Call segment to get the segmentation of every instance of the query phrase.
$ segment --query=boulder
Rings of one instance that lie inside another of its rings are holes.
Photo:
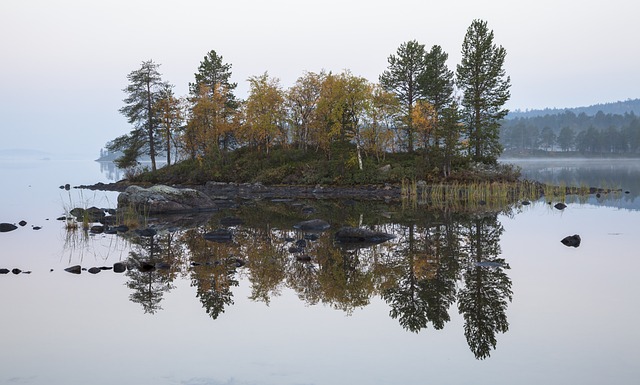
[[[343,243],[356,243],[375,244],[384,242],[394,238],[394,235],[382,232],[370,230],[365,228],[347,227],[343,227],[336,232],[335,237],[336,241]]]
[[[95,234],[100,234],[104,232],[105,230],[104,226],[100,225],[91,226],[90,230],[90,233]]]
[[[28,224],[27,223],[25,220],[21,220],[18,224],[22,227],[23,227]]]
[[[18,268],[15,268],[11,270],[12,273],[17,275],[21,273],[22,271],[22,270]]]
[[[524,200],[520,203],[525,206],[527,205],[530,205],[531,203],[531,202],[527,200]]]
[[[0,274],[7,274],[11,271],[5,268],[0,268]]]
[[[0,232],[7,232],[12,231],[18,228],[18,227],[12,224],[8,223],[0,223]]]
[[[580,236],[576,234],[575,235],[564,237],[561,241],[565,246],[572,247],[576,247],[580,246],[581,240]]]
[[[297,223],[293,227],[296,229],[304,231],[324,231],[330,228],[330,224],[324,220],[318,219],[313,219],[305,221]]]
[[[88,272],[92,274],[97,274],[101,272],[102,270],[98,267],[92,267],[88,269]]]
[[[185,212],[209,210],[215,209],[215,204],[206,194],[194,189],[179,189],[162,185],[157,185],[147,189],[137,186],[130,186],[118,196],[118,208],[123,209],[134,207],[137,211],[149,214],[155,214]]]

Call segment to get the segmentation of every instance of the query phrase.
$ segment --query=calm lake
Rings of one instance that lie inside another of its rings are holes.
[[[58,217],[74,207],[115,208],[118,193],[58,188],[67,183],[76,185],[110,181],[123,177],[112,167],[91,161],[0,160],[0,222],[28,224],[0,235],[0,268],[29,270],[31,274],[0,274],[1,331],[0,383],[27,384],[345,385],[365,384],[637,384],[640,377],[640,278],[640,197],[640,160],[590,161],[516,161],[528,177],[550,182],[621,188],[622,193],[567,199],[567,209],[557,210],[544,200],[470,214],[421,206],[345,201],[316,201],[246,202],[204,215],[173,218],[158,225],[158,235],[147,239],[130,232],[118,235],[86,235],[82,230],[68,231]],[[346,226],[361,226],[394,234],[395,239],[376,245],[343,246],[333,241],[336,229]],[[64,271],[68,266],[106,267],[131,259],[156,262],[157,269],[73,274]],[[320,233],[299,232],[293,227],[297,222],[317,218],[327,220],[332,228]],[[231,230],[234,239],[229,242],[206,241],[203,234],[220,228]],[[578,233],[583,241],[577,248],[563,246],[560,239]]]

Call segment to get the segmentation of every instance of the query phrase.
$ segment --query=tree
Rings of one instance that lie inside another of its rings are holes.
[[[541,130],[540,135],[540,144],[548,151],[552,148],[556,141],[556,136],[552,129],[550,127],[546,126]]]
[[[211,126],[211,130],[215,132],[220,132],[224,134],[219,145],[221,145],[223,150],[227,150],[232,141],[233,132],[228,129],[232,124],[239,108],[239,104],[233,92],[238,84],[230,82],[231,72],[231,64],[223,62],[223,58],[212,49],[204,58],[201,62],[198,68],[198,72],[194,74],[195,79],[195,83],[190,83],[189,87],[193,105],[207,98],[211,99],[209,104],[216,108],[212,112],[216,117],[208,122],[214,125],[219,125],[222,127],[217,127]],[[203,104],[207,104],[206,100]]]
[[[368,121],[361,131],[361,135],[363,143],[363,148],[365,152],[373,153],[379,162],[388,150],[393,148],[393,132],[394,122],[398,113],[398,101],[392,93],[386,91],[379,85],[373,85],[371,98],[371,107],[368,116]]]
[[[245,105],[245,123],[243,127],[243,138],[247,140],[250,144],[255,144],[258,148],[263,147],[268,155],[271,146],[276,142],[285,143],[287,138],[284,129],[285,118],[284,97],[284,93],[280,85],[278,78],[271,78],[266,71],[263,75],[250,77],[248,80],[250,84],[250,93]]]
[[[161,91],[161,96],[156,105],[156,111],[160,120],[159,124],[161,129],[167,158],[167,165],[171,165],[171,157],[172,143],[175,143],[175,134],[181,127],[184,119],[183,108],[183,101],[173,95],[173,85],[166,83]]]
[[[568,151],[572,148],[574,144],[575,133],[570,127],[566,126],[561,129],[561,130],[557,138],[557,142],[560,147],[563,151]]]
[[[402,124],[406,134],[407,148],[409,152],[413,152],[414,148],[414,125],[412,119],[412,111],[417,101],[421,99],[423,95],[418,80],[423,74],[425,70],[425,46],[414,40],[401,44],[397,51],[396,55],[390,55],[388,58],[389,67],[379,78],[380,83],[386,90],[395,93],[400,102]]]
[[[292,128],[292,141],[300,148],[306,150],[311,140],[315,124],[317,124],[317,108],[322,89],[322,84],[326,76],[322,71],[320,74],[309,72],[303,76],[298,78],[295,84],[290,88],[286,94],[286,103],[288,111],[289,123]]]
[[[161,136],[158,129],[160,122],[155,104],[162,98],[164,88],[168,87],[166,83],[162,81],[161,75],[158,71],[159,65],[150,60],[142,63],[140,69],[133,71],[126,76],[130,84],[123,90],[128,95],[123,101],[127,104],[118,111],[127,117],[128,123],[133,125],[132,131],[128,134],[119,137],[110,142],[106,147],[111,151],[123,151],[124,155],[116,160],[117,165],[122,168],[134,166],[139,156],[145,153],[151,157],[152,171],[156,171],[156,159],[157,151],[161,144]]]
[[[439,121],[442,117],[443,109],[453,102],[454,78],[454,73],[447,67],[446,62],[448,58],[448,54],[438,45],[434,45],[431,49],[425,56],[425,70],[418,79],[419,86],[425,99],[433,108],[435,115],[432,132],[434,149],[438,152],[440,145],[440,141],[443,134],[441,125]]]
[[[443,176],[447,177],[451,174],[452,168],[452,162],[455,156],[460,153],[460,139],[462,128],[460,121],[460,115],[457,104],[455,101],[442,110],[442,115],[438,124],[438,128],[440,132],[439,136],[442,140],[442,166]]]
[[[474,20],[468,29],[463,42],[461,63],[457,67],[457,85],[462,93],[462,100],[461,104],[463,117],[467,128],[470,156],[474,162],[495,163],[502,150],[499,140],[499,134],[500,120],[506,116],[509,110],[502,108],[510,96],[510,78],[505,74],[504,65],[506,50],[501,46],[497,46],[493,43],[494,37],[493,31],[488,30],[486,21]]]

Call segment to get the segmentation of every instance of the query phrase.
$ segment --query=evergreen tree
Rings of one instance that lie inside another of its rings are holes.
[[[150,60],[142,63],[140,69],[133,71],[126,76],[130,83],[123,91],[128,95],[123,101],[127,104],[118,111],[127,117],[128,123],[133,125],[132,131],[128,134],[120,136],[107,144],[108,151],[123,151],[123,156],[115,160],[116,164],[122,168],[130,167],[135,165],[139,156],[146,154],[150,156],[152,165],[152,171],[156,171],[156,157],[158,150],[162,145],[162,139],[158,128],[160,121],[156,109],[156,103],[162,98],[163,90],[168,86],[162,80],[158,69],[160,65]]]
[[[564,126],[561,130],[557,138],[557,142],[560,147],[563,151],[569,151],[573,147],[574,143],[575,134],[573,130],[567,126]]]
[[[500,120],[506,116],[509,110],[502,108],[510,96],[510,78],[505,74],[504,65],[506,50],[501,46],[497,46],[493,43],[494,37],[493,31],[488,30],[486,21],[474,20],[468,29],[462,47],[462,61],[457,67],[457,84],[462,93],[462,104],[463,117],[466,125],[469,144],[469,152],[473,161],[487,163],[495,163],[502,150],[499,140],[499,134]]]
[[[400,102],[402,124],[406,134],[407,148],[409,152],[413,152],[414,148],[414,127],[412,119],[412,112],[416,102],[424,97],[418,84],[418,80],[423,74],[425,70],[425,46],[413,40],[400,45],[396,55],[390,55],[388,59],[389,67],[379,78],[380,83],[385,90],[395,93]]]

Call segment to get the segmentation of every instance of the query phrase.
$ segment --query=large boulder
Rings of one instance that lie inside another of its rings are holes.
[[[184,190],[163,185],[157,185],[146,189],[138,186],[130,186],[118,196],[118,209],[125,209],[133,207],[136,211],[148,214],[155,214],[185,212],[211,210],[215,208],[215,203],[206,195],[198,190],[185,188]]]
[[[394,235],[382,232],[370,230],[365,228],[349,227],[343,227],[337,231],[335,237],[336,241],[343,243],[362,244],[378,244],[395,238]]]

